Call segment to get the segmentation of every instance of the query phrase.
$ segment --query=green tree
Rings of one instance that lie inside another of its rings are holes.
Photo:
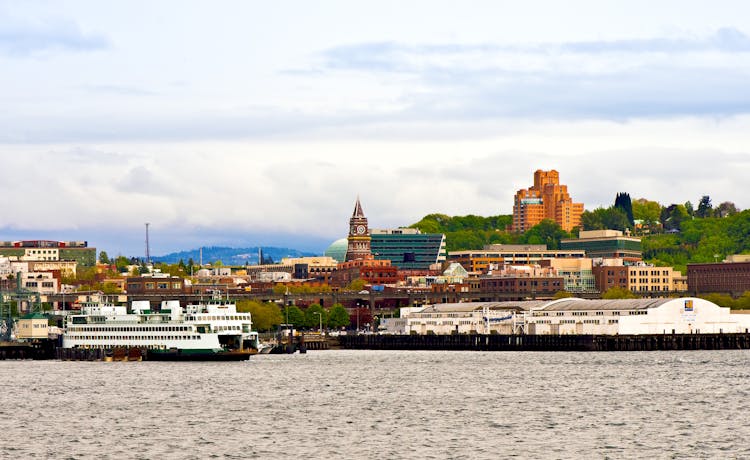
[[[344,289],[348,291],[353,291],[358,292],[364,289],[366,282],[364,279],[358,278],[353,280],[352,280]]]
[[[299,328],[304,327],[306,323],[304,314],[300,308],[295,305],[284,307],[283,317],[285,322],[294,325],[295,328]]]
[[[612,207],[603,210],[602,221],[606,229],[610,229],[623,231],[630,227],[630,223],[627,214],[619,208]]]
[[[568,298],[573,297],[573,294],[567,291],[563,290],[556,292],[553,298],[556,299]]]
[[[601,295],[602,299],[630,299],[639,298],[636,294],[629,290],[625,288],[619,287],[612,287],[606,291]]]
[[[726,294],[712,293],[705,294],[699,295],[699,297],[714,303],[721,307],[736,308],[736,301],[731,296]]]
[[[330,328],[337,329],[347,326],[349,323],[349,315],[346,309],[342,305],[337,303],[333,305],[330,309],[328,313],[328,325]]]
[[[662,210],[660,218],[662,224],[666,230],[682,230],[682,223],[689,220],[689,216],[684,205],[673,204],[663,209]],[[699,214],[697,210],[695,214]]]
[[[305,320],[307,328],[315,329],[319,329],[322,320],[323,327],[326,327],[328,319],[327,317],[327,313],[320,304],[315,303],[309,306],[305,311]]]
[[[109,265],[111,262],[106,252],[107,251],[101,250],[100,253],[99,259],[100,263]]]
[[[587,210],[582,213],[581,218],[581,225],[583,230],[599,230],[604,229],[604,225],[602,220],[601,213],[592,212]]]
[[[609,208],[597,208],[592,212],[585,211],[582,215],[582,225],[584,230],[593,230],[610,229],[623,231],[630,227],[630,223],[625,212],[613,206]]]
[[[693,217],[695,212],[694,208],[691,202],[689,201],[688,201],[684,204],[686,211],[690,217]]]
[[[130,260],[127,257],[120,255],[118,256],[117,256],[114,262],[118,272],[127,272],[127,268],[130,264]]]
[[[628,193],[623,192],[617,194],[615,200],[614,207],[624,212],[628,220],[630,227],[634,226],[634,218],[631,199]]]
[[[563,230],[558,223],[552,220],[545,219],[524,233],[523,242],[530,244],[542,244],[546,245],[548,249],[559,249],[561,239],[568,238],[572,236]]]
[[[109,295],[118,294],[122,292],[122,291],[118,286],[118,285],[112,282],[106,282],[101,286],[101,290],[104,294]]]
[[[634,219],[642,221],[645,226],[651,227],[659,222],[662,206],[657,202],[648,200],[643,198],[640,198],[632,202],[633,215]]]
[[[251,317],[253,329],[259,331],[267,331],[274,330],[277,326],[283,322],[282,314],[281,310],[277,304],[270,302],[263,303],[245,299],[237,301],[237,310],[240,312],[247,312],[251,313]]]
[[[712,206],[710,198],[708,195],[704,195],[701,199],[698,206],[697,210],[695,212],[696,217],[702,218],[711,217],[712,215]]]

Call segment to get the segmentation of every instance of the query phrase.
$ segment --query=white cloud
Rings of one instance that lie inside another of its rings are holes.
[[[620,190],[666,203],[697,200],[703,194],[750,208],[744,182],[748,174],[750,15],[744,2],[728,2],[725,8],[683,1],[608,3],[582,0],[570,2],[473,2],[471,7],[453,1],[288,3],[226,2],[221,7],[199,2],[136,2],[124,4],[21,2],[0,5],[0,56],[3,109],[0,113],[0,151],[5,197],[0,203],[0,238],[35,237],[89,239],[113,253],[142,253],[144,222],[152,222],[154,254],[201,244],[284,244],[307,249],[343,235],[357,193],[374,228],[409,224],[432,212],[487,215],[510,213],[513,192],[530,185],[534,169],[558,169],[574,198],[590,207],[609,204]]]

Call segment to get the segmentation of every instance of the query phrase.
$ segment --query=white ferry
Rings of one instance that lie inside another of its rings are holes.
[[[258,349],[258,333],[251,330],[251,313],[238,313],[233,302],[214,299],[208,302],[185,306],[184,310],[176,300],[162,301],[160,312],[151,312],[149,301],[132,301],[130,314],[125,306],[119,306],[106,302],[87,302],[82,305],[80,314],[68,315],[62,343],[63,348],[96,348],[108,351],[127,349],[145,349],[147,360],[237,360],[246,359]]]

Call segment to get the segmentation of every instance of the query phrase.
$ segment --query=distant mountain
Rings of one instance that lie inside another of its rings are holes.
[[[202,257],[203,263],[212,263],[219,260],[225,265],[243,265],[247,264],[254,265],[259,263],[259,247],[241,248],[219,247],[213,247],[204,247]],[[278,262],[284,257],[302,257],[320,255],[310,252],[306,252],[288,248],[268,247],[261,247],[264,259],[268,262],[269,257],[274,262]],[[192,258],[196,265],[200,260],[200,249],[177,252],[157,257],[152,257],[152,261],[168,263],[178,263],[181,259],[186,263]]]

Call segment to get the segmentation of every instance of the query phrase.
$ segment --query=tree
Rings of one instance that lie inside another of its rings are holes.
[[[712,213],[712,206],[710,198],[708,195],[704,195],[701,199],[698,206],[697,210],[695,212],[696,217],[702,218],[711,217]]]
[[[650,227],[659,222],[662,206],[657,202],[648,200],[643,198],[640,198],[632,202],[633,214],[634,220],[638,220],[642,221],[644,225]]]
[[[294,325],[294,327],[299,328],[305,326],[305,318],[304,314],[300,308],[294,305],[285,307],[283,314],[284,321],[286,321],[290,324]]]
[[[581,216],[581,225],[583,230],[599,230],[604,229],[604,225],[602,221],[600,213],[597,213],[589,211],[584,211]]]
[[[631,226],[627,216],[625,212],[618,208],[612,207],[604,210],[602,217],[602,221],[606,229],[610,229],[624,231]]]
[[[686,211],[690,217],[694,217],[695,211],[693,206],[691,202],[689,201],[688,201],[684,204]]]
[[[366,280],[359,278],[353,280],[344,288],[345,290],[358,292],[362,290],[366,284]]]
[[[118,285],[112,282],[106,282],[102,284],[101,290],[104,294],[109,295],[118,294],[122,292]]]
[[[346,309],[342,305],[337,303],[332,306],[328,312],[328,325],[330,328],[337,329],[349,325],[349,315]]]
[[[523,241],[528,244],[542,244],[546,245],[548,249],[559,249],[561,239],[568,238],[572,236],[563,230],[558,223],[552,220],[545,219],[524,233]]]
[[[324,328],[327,324],[327,314],[321,305],[316,303],[309,306],[305,311],[305,315],[306,327],[316,329],[320,327],[321,321]]]
[[[556,292],[553,298],[556,299],[568,298],[573,297],[573,294],[569,292],[564,290],[561,290]]]
[[[253,329],[259,331],[269,331],[274,329],[283,322],[281,310],[277,304],[270,302],[262,303],[245,299],[237,301],[237,310],[240,312],[247,312],[251,313],[251,317]]]
[[[617,194],[615,200],[614,207],[623,211],[625,214],[631,227],[634,225],[634,217],[630,194],[623,192]]]
[[[630,299],[639,298],[636,294],[629,290],[625,288],[619,287],[613,287],[605,291],[602,295],[602,299]]]
[[[100,253],[99,259],[100,263],[109,265],[111,262],[106,252],[107,251],[101,250]]]
[[[673,204],[663,209],[660,216],[660,220],[665,230],[681,230],[683,221],[689,220],[689,217],[684,205]]]
[[[714,216],[722,218],[727,217],[738,213],[739,211],[733,202],[725,201],[718,205],[714,212]]]
[[[117,271],[122,272],[126,272],[129,265],[131,265],[130,261],[127,257],[120,255],[118,256],[117,256],[114,262],[116,267]]]
[[[625,212],[620,209],[613,206],[609,208],[598,208],[591,212],[586,211],[581,215],[582,225],[584,230],[593,230],[610,229],[623,231],[630,227],[630,223]]]

